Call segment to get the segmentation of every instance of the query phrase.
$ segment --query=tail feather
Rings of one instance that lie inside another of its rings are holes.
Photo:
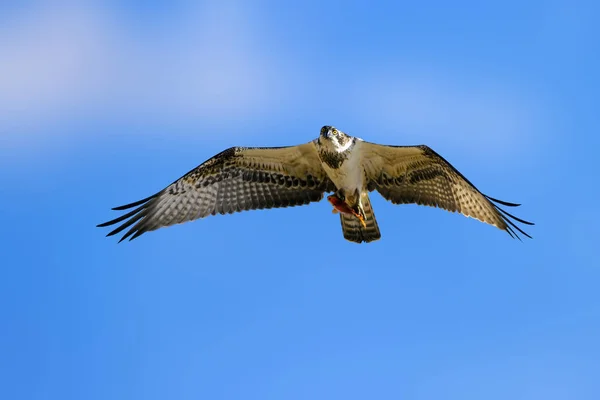
[[[379,229],[370,201],[369,197],[367,192],[361,194],[361,202],[365,217],[366,227],[362,225],[359,219],[352,215],[340,213],[340,218],[344,237],[346,240],[358,243],[374,241],[380,239],[381,235]]]

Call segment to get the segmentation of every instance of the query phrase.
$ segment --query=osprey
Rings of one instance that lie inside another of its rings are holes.
[[[516,217],[496,205],[515,207],[520,205],[495,199],[483,194],[447,161],[427,146],[395,146],[374,144],[346,134],[332,126],[323,126],[317,139],[301,145],[284,147],[232,147],[212,157],[159,192],[142,200],[112,209],[120,211],[135,208],[124,215],[97,226],[102,227],[124,222],[106,236],[111,236],[129,228],[119,242],[127,238],[133,239],[149,231],[217,214],[233,213],[246,210],[298,206],[322,200],[326,192],[334,192],[328,198],[334,208],[332,212],[339,212],[343,235],[348,241],[359,243],[377,240],[381,235],[368,194],[375,190],[394,204],[413,203],[441,208],[453,212],[458,212],[506,231],[509,235],[520,239],[517,232],[532,238],[511,220],[528,225],[534,224]]]

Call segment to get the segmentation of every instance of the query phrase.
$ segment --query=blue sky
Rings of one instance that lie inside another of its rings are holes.
[[[227,2],[117,3],[26,2],[0,6],[0,168],[3,265],[0,278],[0,382],[1,398],[44,399],[363,399],[367,398],[444,399],[597,399],[600,395],[600,314],[598,238],[600,234],[597,175],[599,60],[598,6],[580,1],[506,2],[484,5],[479,2],[302,2]],[[161,230],[118,245],[95,225],[119,215],[109,208],[147,197],[219,151],[234,145],[269,146],[296,144],[312,140],[326,123],[367,140],[390,144],[426,144],[448,159],[487,195],[524,204],[514,214],[537,223],[527,231],[535,238],[522,243],[494,228],[454,214],[424,207],[394,205],[372,196],[383,238],[367,246],[344,242],[338,220],[326,202],[304,207],[219,216]]]

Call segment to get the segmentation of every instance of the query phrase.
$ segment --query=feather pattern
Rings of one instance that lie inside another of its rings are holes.
[[[377,221],[367,192],[363,192],[361,195],[361,201],[365,216],[365,222],[366,226],[363,226],[359,220],[355,216],[342,213],[340,213],[340,221],[344,238],[349,241],[358,243],[375,241],[380,239],[381,235]]]
[[[279,147],[232,147],[218,154],[192,170],[159,192],[140,201],[114,208],[119,211],[134,208],[133,210],[115,219],[99,225],[101,227],[122,223],[106,236],[117,234],[129,228],[120,241],[129,237],[131,240],[146,232],[216,214],[227,214],[247,210],[298,206],[321,200],[325,192],[336,190],[322,168],[313,141],[299,146]]]
[[[518,218],[500,208],[498,204],[514,208],[519,205],[495,199],[482,193],[447,161],[427,146],[389,146],[363,142],[362,153],[364,168],[367,175],[369,191],[376,190],[386,199],[395,204],[406,204],[411,203],[441,208],[448,211],[460,213],[505,230],[509,235],[520,239],[518,232],[527,237],[532,238],[512,221],[528,225],[534,224]]]
[[[333,192],[353,212],[340,214],[343,235],[347,240],[359,243],[377,240],[381,235],[369,198],[369,192],[376,190],[386,199],[395,204],[411,203],[436,207],[477,219],[506,231],[511,236],[520,239],[519,234],[532,237],[516,224],[534,225],[513,215],[501,207],[515,207],[519,205],[490,197],[482,193],[447,161],[427,146],[393,146],[374,144],[346,134],[331,126],[323,126],[318,139],[298,146],[278,147],[232,147],[209,159],[157,193],[139,201],[114,208],[124,214],[97,227],[116,225],[107,237],[124,232],[120,240],[133,239],[149,231],[218,214],[228,214],[248,210],[297,206],[321,200],[326,192]]]

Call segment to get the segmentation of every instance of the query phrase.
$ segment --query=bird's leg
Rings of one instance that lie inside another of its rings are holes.
[[[366,219],[365,213],[360,200],[361,197],[358,188],[355,192],[354,200],[355,198],[356,200],[351,208],[352,214],[356,217],[358,218],[362,225],[366,228],[366,223],[365,219]]]
[[[353,209],[353,215],[355,215],[359,220],[363,226],[364,227],[366,228],[365,214],[363,209],[362,206],[357,206],[357,208],[355,209]]]

